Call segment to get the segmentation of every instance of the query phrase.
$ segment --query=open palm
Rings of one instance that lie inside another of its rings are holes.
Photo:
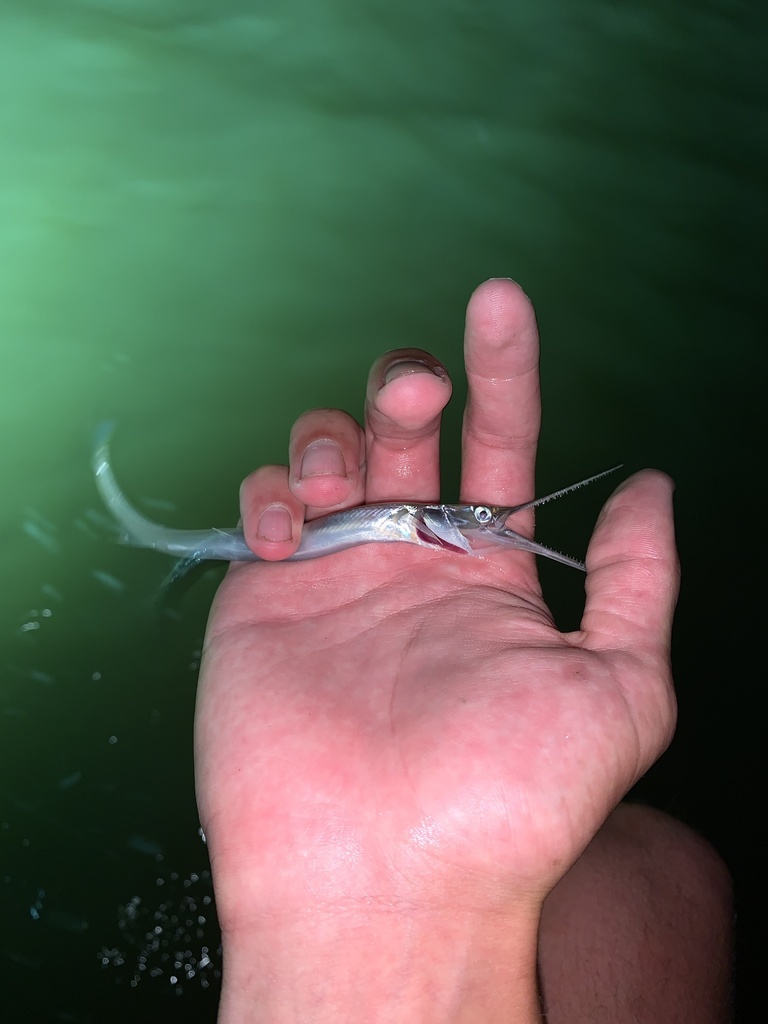
[[[460,892],[478,908],[491,911],[513,900],[540,901],[580,854],[616,803],[665,748],[674,728],[675,708],[668,662],[669,631],[678,586],[669,480],[648,470],[622,485],[605,506],[589,548],[586,609],[580,632],[561,635],[543,602],[532,556],[508,550],[479,558],[399,544],[362,546],[312,562],[233,565],[217,597],[208,628],[197,714],[198,797],[212,857],[220,918],[225,929],[246,927],[251,914],[323,904],[356,908],[371,900],[402,906],[426,899],[446,905]],[[265,466],[246,481],[241,495],[244,526],[251,547],[266,558],[280,559],[296,549],[303,520],[348,505],[380,500],[437,500],[439,416],[451,390],[446,375],[427,354],[412,350],[385,355],[371,372],[364,434],[347,415],[328,409],[301,416],[291,438],[291,470]],[[531,304],[512,282],[492,281],[477,289],[467,313],[466,353],[469,393],[464,432],[462,500],[511,505],[531,498],[539,423],[538,340]],[[290,513],[293,528],[286,538],[274,504]],[[306,467],[317,471],[299,480],[297,468],[310,444]],[[326,442],[336,441],[344,466],[333,473],[336,452]],[[524,512],[514,527],[524,533],[532,524]]]

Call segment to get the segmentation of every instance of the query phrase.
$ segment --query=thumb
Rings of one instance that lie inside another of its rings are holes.
[[[594,531],[587,555],[586,605],[582,621],[583,641],[587,648],[603,650],[624,650],[640,656],[668,659],[673,615],[679,589],[679,564],[675,543],[672,498],[674,484],[668,476],[657,471],[646,470],[632,476],[617,489],[605,505]]]

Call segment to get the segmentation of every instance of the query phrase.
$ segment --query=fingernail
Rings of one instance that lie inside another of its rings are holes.
[[[259,539],[275,542],[292,540],[292,522],[290,513],[285,506],[278,504],[272,504],[263,511],[259,519],[257,532]]]
[[[306,449],[302,457],[300,471],[300,479],[309,477],[331,475],[346,477],[346,469],[343,455],[338,445],[333,441],[326,439],[313,441]]]
[[[429,372],[439,377],[444,378],[446,374],[443,368],[438,364],[431,364],[425,361],[411,359],[398,361],[392,364],[387,370],[383,379],[383,386],[400,377],[410,374]]]

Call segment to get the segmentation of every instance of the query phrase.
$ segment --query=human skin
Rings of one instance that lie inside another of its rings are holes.
[[[506,550],[481,558],[405,545],[366,545],[307,563],[232,565],[216,597],[205,642],[196,715],[196,767],[199,808],[209,847],[225,956],[220,1024],[296,1021],[522,1024],[540,1020],[536,972],[538,931],[545,898],[581,855],[626,792],[664,750],[673,733],[676,709],[669,664],[670,631],[678,584],[670,479],[646,470],[618,486],[599,518],[587,552],[586,603],[580,630],[561,634],[543,600],[532,555]],[[290,467],[261,467],[242,484],[241,511],[247,542],[262,557],[277,562],[297,549],[304,520],[365,501],[439,500],[439,416],[450,395],[450,381],[435,359],[415,349],[382,356],[370,373],[364,430],[339,410],[315,410],[299,418],[290,437]],[[512,506],[532,498],[540,415],[537,329],[531,304],[516,283],[494,279],[475,290],[466,313],[465,358],[469,389],[462,443],[461,500]],[[510,524],[522,533],[533,529],[530,511]]]

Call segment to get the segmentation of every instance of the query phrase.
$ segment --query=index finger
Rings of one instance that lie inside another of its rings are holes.
[[[468,396],[464,417],[462,455],[461,500],[512,506],[534,498],[534,474],[541,415],[539,377],[539,338],[533,306],[519,285],[509,279],[492,279],[479,286],[472,295],[467,310],[465,334],[465,361],[468,384]]]

